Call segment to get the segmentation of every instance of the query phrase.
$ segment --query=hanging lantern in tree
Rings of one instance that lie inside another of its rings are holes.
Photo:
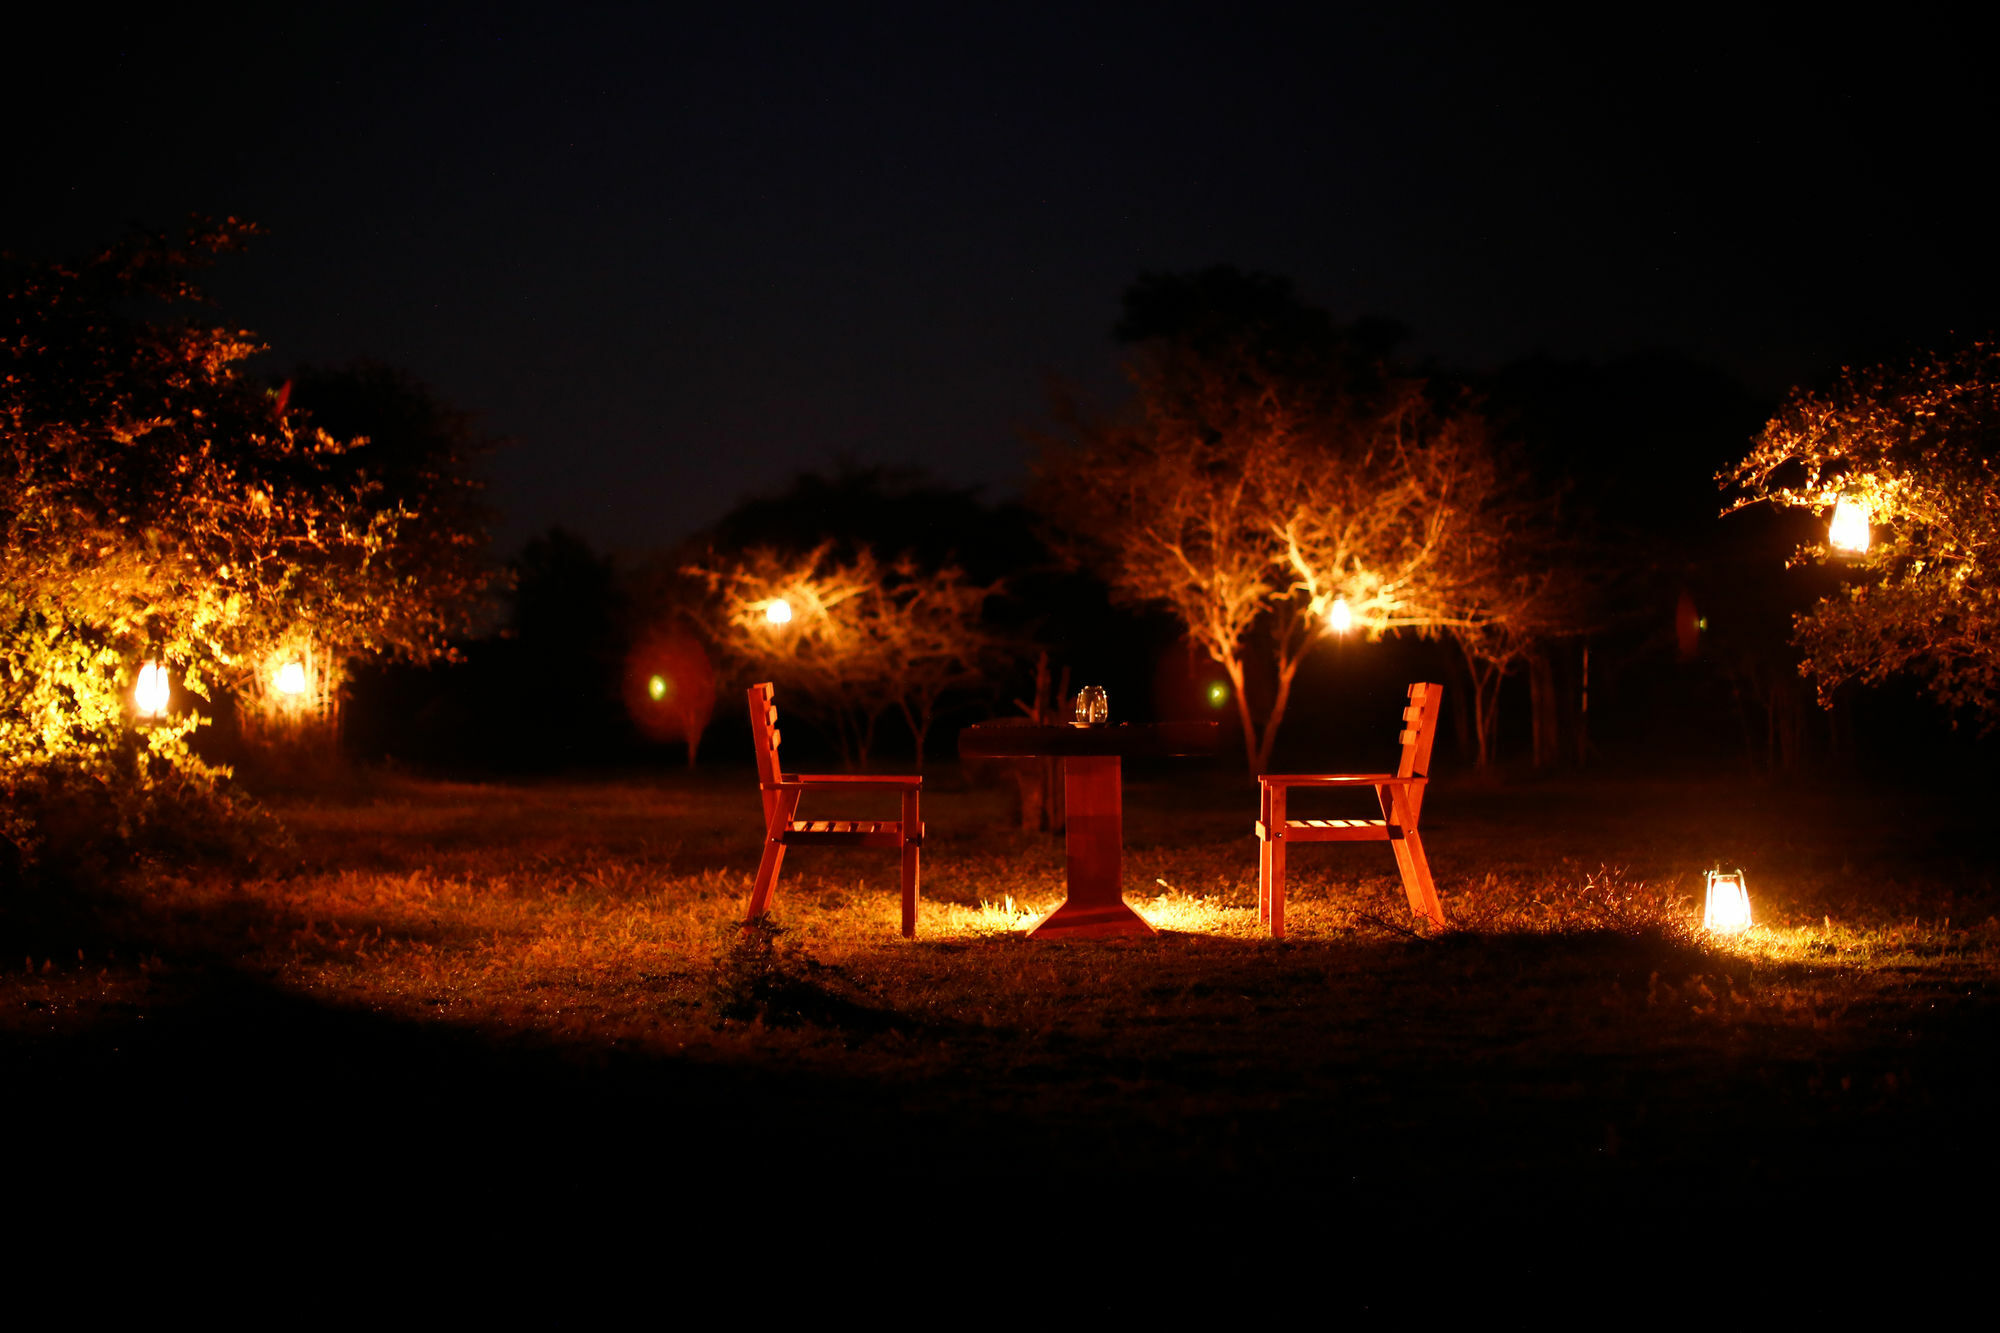
[[[1345,634],[1352,628],[1353,619],[1351,610],[1344,597],[1338,597],[1334,601],[1328,611],[1326,618],[1327,628],[1333,632]]]
[[[1723,872],[1718,869],[1707,873],[1703,928],[1719,934],[1736,934],[1748,929],[1753,924],[1744,876],[1741,871]]]
[[[134,691],[135,712],[142,718],[157,718],[165,715],[170,700],[170,685],[167,673],[156,661],[146,661],[140,669]]]
[[[1866,554],[1871,544],[1871,516],[1868,506],[1858,498],[1844,495],[1836,501],[1829,528],[1829,543],[1834,549],[1855,554]]]
[[[275,673],[274,686],[279,693],[292,696],[303,695],[307,689],[307,681],[304,664],[297,660],[291,660],[280,665]]]
[[[764,613],[767,623],[775,626],[789,623],[793,618],[793,610],[789,602],[782,598],[772,599],[766,606]]]

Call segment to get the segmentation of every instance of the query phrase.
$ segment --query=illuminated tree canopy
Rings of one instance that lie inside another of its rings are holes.
[[[705,580],[717,599],[711,621],[723,654],[761,679],[771,679],[799,713],[830,731],[848,765],[865,769],[881,718],[893,711],[902,717],[916,742],[919,763],[941,700],[948,691],[978,684],[997,645],[981,624],[986,603],[1000,591],[999,585],[972,583],[956,565],[928,571],[907,558],[886,566],[865,546],[849,561],[836,561],[828,543],[800,557],[758,548],[736,557],[713,557],[689,571]]]
[[[1792,561],[1830,564],[1847,571],[1848,583],[1795,619],[1795,640],[1806,654],[1800,669],[1815,680],[1824,703],[1843,682],[1877,683],[1902,672],[1924,678],[1942,704],[1974,710],[1990,725],[2000,720],[2000,480],[2000,347],[1980,342],[1959,351],[1846,373],[1827,392],[1796,391],[1760,434],[1748,455],[1718,480],[1740,492],[1729,511],[1760,503],[1811,511],[1829,519],[1841,500],[1856,503],[1868,521],[1866,551],[1836,550],[1825,536],[1800,545]]]
[[[1045,442],[1037,467],[1037,500],[1067,534],[1070,555],[1096,569],[1123,603],[1164,606],[1230,678],[1252,771],[1267,768],[1299,668],[1315,644],[1343,623],[1365,636],[1451,633],[1478,644],[1519,643],[1548,626],[1548,579],[1525,581],[1529,502],[1501,479],[1484,418],[1470,406],[1439,401],[1430,386],[1361,364],[1325,325],[1283,312],[1289,295],[1223,272],[1189,279],[1191,288],[1222,287],[1230,306],[1250,309],[1249,325],[1185,318],[1142,346],[1127,367],[1135,398],[1124,416],[1092,418],[1069,409],[1061,435]],[[1134,292],[1155,305],[1164,301],[1158,280]],[[1198,304],[1215,293],[1197,289],[1186,295]],[[1503,673],[1516,654],[1497,658]]]

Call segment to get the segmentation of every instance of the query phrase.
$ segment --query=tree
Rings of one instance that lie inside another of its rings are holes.
[[[973,584],[956,565],[930,571],[905,558],[884,569],[871,549],[861,548],[850,560],[836,561],[828,544],[801,556],[789,556],[761,547],[738,557],[713,556],[689,569],[707,582],[716,599],[712,620],[716,641],[727,656],[803,700],[800,715],[816,720],[832,734],[848,767],[865,769],[881,718],[893,709],[911,729],[919,762],[941,698],[949,691],[976,683],[995,644],[980,626],[986,602],[999,592],[999,584]]]
[[[1725,513],[1761,502],[1828,515],[1843,501],[1859,507],[1872,539],[1864,551],[1838,552],[1826,538],[1800,543],[1790,562],[1831,565],[1846,570],[1849,582],[1794,619],[1794,640],[1807,654],[1799,670],[1815,680],[1822,703],[1830,706],[1835,688],[1850,680],[1873,684],[1905,671],[1926,679],[1940,703],[1973,710],[1990,726],[2000,721],[2000,422],[2000,345],[1976,342],[1959,350],[1861,370],[1846,370],[1826,392],[1795,390],[1743,459],[1717,480],[1740,491]]]
[[[80,781],[121,800],[171,782],[209,783],[215,775],[185,744],[201,717],[188,703],[220,689],[259,690],[276,662],[315,643],[334,653],[394,651],[420,658],[439,654],[466,605],[464,583],[441,579],[398,543],[421,516],[405,505],[376,503],[377,486],[341,461],[354,445],[292,419],[279,398],[243,376],[242,363],[260,349],[251,334],[166,315],[201,299],[195,275],[217,255],[241,248],[255,228],[234,220],[193,223],[181,237],[140,232],[79,262],[32,265],[6,260],[4,377],[0,377],[0,773],[15,811],[35,787]],[[137,733],[130,724],[129,692],[144,660],[167,667],[179,705],[172,719]],[[32,838],[26,823],[10,818],[8,837]]]
[[[335,369],[302,367],[278,394],[279,410],[293,430],[342,442],[322,458],[326,484],[344,490],[381,536],[364,567],[323,571],[352,602],[299,616],[281,632],[266,667],[239,680],[236,691],[251,731],[265,736],[331,742],[348,669],[357,658],[386,653],[423,661],[450,655],[449,637],[466,626],[497,580],[485,554],[487,514],[474,468],[493,443],[477,434],[471,415],[452,409],[409,373],[366,360]],[[300,662],[307,689],[294,697],[274,688],[276,661]]]
[[[1098,569],[1120,602],[1166,607],[1231,680],[1252,772],[1267,767],[1297,672],[1339,607],[1355,628],[1368,635],[1447,628],[1456,613],[1452,582],[1469,564],[1451,556],[1471,507],[1456,498],[1486,443],[1475,413],[1438,410],[1420,382],[1394,380],[1320,319],[1288,309],[1289,290],[1215,269],[1186,280],[1178,296],[1156,277],[1127,294],[1127,332],[1157,330],[1126,365],[1135,404],[1123,418],[1094,418],[1066,409],[1066,434],[1045,442],[1037,466],[1037,499],[1067,534],[1071,556]]]

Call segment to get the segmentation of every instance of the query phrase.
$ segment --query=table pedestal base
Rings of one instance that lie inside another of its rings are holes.
[[[1096,938],[1156,935],[1156,931],[1122,899],[1122,771],[1119,757],[1065,757],[1064,762],[1067,822],[1066,835],[1068,896],[1065,903],[1028,933],[1033,938]]]

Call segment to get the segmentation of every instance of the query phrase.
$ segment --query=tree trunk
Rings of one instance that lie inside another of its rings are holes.
[[[1446,690],[1446,697],[1449,701],[1455,742],[1460,755],[1476,757],[1476,735],[1473,723],[1473,697],[1477,687],[1477,678],[1468,664],[1463,682],[1453,682],[1454,688]]]
[[[1532,761],[1534,768],[1541,769],[1558,765],[1562,762],[1561,729],[1563,701],[1554,662],[1546,649],[1529,656],[1529,672],[1531,701]]]
[[[1272,709],[1267,718],[1262,739],[1258,750],[1255,773],[1260,775],[1269,769],[1276,736],[1288,706],[1290,693],[1303,653],[1286,664],[1281,662],[1276,695]]]
[[[1578,702],[1574,735],[1574,763],[1578,769],[1585,768],[1589,751],[1590,667],[1590,646],[1586,641],[1581,648]]]
[[[1221,662],[1230,680],[1235,693],[1246,750],[1246,758],[1252,778],[1260,776],[1263,771],[1260,762],[1258,733],[1244,685],[1245,675],[1240,658],[1232,657]]]
[[[1500,665],[1479,660],[1467,651],[1467,666],[1474,683],[1474,722],[1477,739],[1476,770],[1483,775],[1490,773],[1494,765],[1497,747],[1498,702],[1505,671]]]

